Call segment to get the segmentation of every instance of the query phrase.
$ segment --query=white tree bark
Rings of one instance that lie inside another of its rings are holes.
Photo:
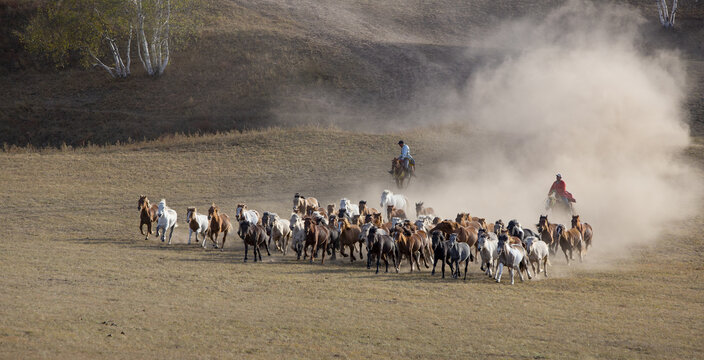
[[[662,25],[666,28],[673,28],[675,23],[675,19],[678,2],[677,0],[673,0],[672,6],[669,12],[666,0],[655,0],[658,7],[659,18]]]
[[[147,73],[152,76],[159,76],[163,74],[169,60],[169,34],[171,6],[170,0],[166,0],[166,4],[162,0],[158,0],[155,5],[157,9],[153,15],[155,17],[151,31],[151,39],[148,37],[145,22],[146,15],[143,10],[142,4],[142,0],[133,0],[137,8],[137,19],[138,51],[139,57]]]
[[[119,47],[116,41],[106,35],[103,36],[108,45],[113,59],[113,66],[108,66],[103,62],[99,58],[96,54],[89,50],[90,55],[96,62],[92,65],[101,67],[105,70],[114,78],[127,78],[130,74],[130,67],[131,59],[130,54],[132,35],[131,29],[130,32],[127,44],[126,51],[127,63],[124,62],[119,50]]]

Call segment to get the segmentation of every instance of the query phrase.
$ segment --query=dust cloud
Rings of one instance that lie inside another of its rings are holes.
[[[681,155],[690,142],[684,107],[687,74],[676,52],[642,51],[642,15],[627,7],[573,1],[539,18],[525,18],[501,24],[486,37],[471,43],[469,53],[492,59],[475,70],[464,91],[446,91],[444,115],[433,115],[433,122],[463,124],[472,130],[446,157],[448,161],[433,174],[424,173],[423,154],[418,154],[420,181],[403,191],[413,201],[422,200],[448,219],[461,210],[491,220],[517,218],[526,226],[534,227],[540,214],[545,214],[544,203],[547,192],[557,173],[561,173],[569,191],[576,197],[575,212],[594,227],[594,253],[618,257],[626,255],[631,245],[648,243],[658,238],[664,226],[696,214],[702,199],[701,173]],[[569,225],[569,219],[552,217],[554,221]]]

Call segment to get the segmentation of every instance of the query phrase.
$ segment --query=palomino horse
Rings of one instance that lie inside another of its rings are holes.
[[[591,246],[593,234],[591,225],[587,223],[581,223],[580,216],[578,215],[573,215],[571,222],[573,228],[577,228],[580,232],[584,242],[587,251]]]
[[[196,244],[198,241],[198,234],[202,235],[201,236],[201,240],[204,241],[209,227],[208,219],[206,215],[198,214],[195,206],[187,208],[186,222],[189,227],[189,233],[188,244],[191,244],[191,237],[194,232],[195,234],[195,238]]]
[[[226,239],[228,232],[232,230],[232,225],[228,215],[223,213],[221,214],[218,207],[213,203],[209,209],[208,214],[208,219],[210,223],[209,230],[208,234],[210,239],[213,243],[215,248],[218,248],[217,239],[220,232],[223,232],[223,237],[221,250],[223,250]],[[206,248],[206,241],[203,241],[203,247]]]
[[[550,223],[547,215],[541,215],[539,219],[539,223],[536,225],[540,236],[540,239],[545,242],[548,246],[550,250],[550,254],[553,255],[557,252],[560,236],[564,228],[562,225]]]
[[[167,230],[170,230],[168,244],[171,244],[172,234],[173,236],[173,230],[178,227],[177,222],[177,212],[167,206],[163,198],[159,203],[157,209],[157,215],[158,219],[157,223],[156,234],[155,234],[158,238],[159,234],[159,230],[162,229],[161,241],[164,242],[165,240],[165,234]]]
[[[411,174],[410,170],[406,170],[403,165],[401,160],[395,157],[392,161],[392,175],[395,181],[398,188],[401,189],[403,188],[404,181],[406,181],[406,187],[408,187],[410,183],[411,178]]]
[[[322,249],[322,257],[321,264],[324,264],[325,255],[330,236],[329,229],[324,225],[316,224],[314,220],[310,217],[304,217],[304,227],[306,235],[304,249],[304,260],[307,255],[307,251],[308,247],[311,247],[311,251],[310,263],[312,263],[319,249]]]
[[[262,261],[260,247],[264,246],[267,251],[267,255],[271,256],[268,246],[268,237],[266,233],[266,229],[261,225],[243,220],[239,224],[243,236],[242,236],[245,247],[245,251],[244,262],[247,262],[248,247],[251,245],[254,249],[254,262],[257,262],[257,255],[260,262]]]
[[[148,240],[148,235],[152,234],[152,223],[158,220],[157,214],[158,208],[158,204],[150,205],[148,198],[144,195],[140,195],[138,202],[138,209],[140,212],[140,233],[145,236],[145,240]],[[147,225],[147,233],[145,234],[143,230],[143,225]]]
[[[417,218],[420,218],[421,215],[427,215],[434,216],[435,212],[433,208],[431,207],[424,207],[424,203],[422,202],[416,202],[415,205]]]
[[[310,197],[306,198],[298,193],[295,193],[293,201],[293,212],[303,215],[309,215],[314,211],[319,208],[318,200],[314,197]]]

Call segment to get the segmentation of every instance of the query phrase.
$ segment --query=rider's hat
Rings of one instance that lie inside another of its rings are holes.
[[[399,140],[398,144],[401,145],[399,144],[404,144],[404,141],[403,140]]]
[[[560,173],[557,173],[556,176],[561,178],[562,177]]]

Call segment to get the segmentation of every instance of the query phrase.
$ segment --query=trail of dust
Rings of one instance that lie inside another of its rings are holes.
[[[449,92],[444,99],[450,106],[443,116],[425,114],[436,122],[465,124],[475,130],[454,152],[447,154],[447,162],[430,181],[412,187],[407,193],[413,200],[423,200],[446,217],[454,217],[455,212],[464,211],[493,220],[515,218],[532,227],[543,210],[544,199],[556,173],[562,173],[568,189],[577,198],[576,211],[595,228],[594,252],[619,257],[628,254],[627,245],[648,243],[658,238],[663,228],[695,214],[702,199],[701,174],[680,155],[690,142],[683,104],[685,99],[686,77],[684,66],[675,53],[658,52],[646,54],[639,49],[642,16],[629,8],[572,1],[541,18],[528,18],[502,24],[487,38],[477,40],[471,47],[472,55],[486,56],[496,60],[485,64],[473,75],[464,92]],[[379,190],[378,186],[367,191],[368,197],[378,197]]]

